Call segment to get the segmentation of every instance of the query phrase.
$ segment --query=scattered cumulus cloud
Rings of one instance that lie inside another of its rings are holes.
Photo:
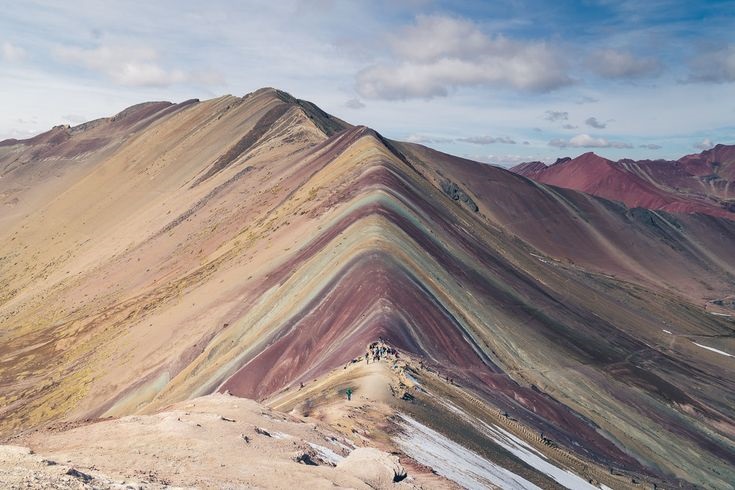
[[[611,49],[605,49],[594,52],[588,59],[587,63],[590,69],[599,76],[609,79],[635,79],[656,76],[660,74],[662,70],[661,63],[652,58],[641,57],[637,57],[629,52]]]
[[[414,143],[427,144],[440,144],[460,142],[478,145],[505,144],[517,144],[515,140],[510,137],[505,136],[495,137],[487,135],[479,136],[472,136],[456,138],[452,138],[439,136],[433,136],[414,133],[410,135],[406,138],[406,141]]]
[[[599,121],[598,121],[596,117],[589,117],[585,120],[585,124],[591,127],[598,129],[602,129],[606,128],[606,123]]]
[[[735,45],[731,44],[722,48],[709,51],[703,51],[690,61],[690,66],[691,72],[687,81],[692,82],[724,83],[731,82],[735,82]]]
[[[479,162],[486,163],[507,168],[529,161],[542,161],[545,163],[549,163],[554,160],[549,158],[545,158],[537,156],[527,155],[508,154],[500,155],[465,154],[464,157],[465,158]]]
[[[20,140],[30,138],[38,134],[40,132],[35,129],[13,129],[6,131],[0,131],[0,141],[3,141],[7,139],[15,139]]]
[[[459,138],[458,137],[457,141],[480,145],[487,145],[499,143],[504,144],[516,144],[516,141],[509,137],[475,136]]]
[[[559,148],[633,148],[633,145],[623,142],[613,141],[609,141],[603,138],[599,138],[593,137],[587,134],[579,134],[568,140],[558,139],[551,140],[548,144],[551,146]]]
[[[547,92],[574,83],[567,73],[567,63],[554,47],[544,41],[522,41],[510,39],[501,35],[489,36],[483,32],[471,21],[440,15],[419,15],[414,23],[389,39],[389,45],[394,56],[391,61],[372,65],[357,73],[356,84],[358,93],[364,97],[390,100],[416,98],[429,98],[447,96],[451,90],[460,87],[485,86],[512,89],[524,92]]]
[[[649,143],[650,144],[641,144],[640,143],[639,148],[642,148],[652,150],[657,150],[662,148],[662,146],[661,145]]]
[[[130,47],[107,45],[101,45],[95,48],[83,48],[71,46],[58,46],[55,51],[57,58],[64,62],[86,68],[103,74],[118,84],[128,86],[146,86],[163,87],[181,83],[217,84],[222,82],[222,77],[216,73],[208,72],[185,71],[178,69],[166,69],[160,64],[158,54],[154,49],[146,47]]]
[[[714,147],[716,145],[708,138],[704,138],[703,140],[699,142],[694,144],[693,147],[696,149],[703,150],[708,150]]]
[[[362,101],[357,98],[351,98],[344,103],[345,107],[352,109],[361,109],[365,107],[365,105]]]
[[[431,136],[414,133],[406,137],[406,141],[413,143],[426,144],[437,144],[450,143],[454,141],[454,139],[445,137],[437,136]]]
[[[11,63],[22,61],[26,56],[26,51],[22,48],[11,43],[5,40],[0,47],[0,57],[4,60]]]
[[[572,130],[577,129],[578,127],[578,126],[571,124],[567,123],[562,126],[563,129]]]
[[[544,119],[553,122],[557,121],[568,120],[569,116],[569,113],[565,111],[557,111],[547,110],[545,114]]]

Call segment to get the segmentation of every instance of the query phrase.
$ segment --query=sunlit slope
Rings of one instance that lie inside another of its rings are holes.
[[[718,145],[699,154],[685,156],[676,161],[654,160],[635,161],[630,159],[624,159],[614,162],[589,152],[574,158],[560,159],[549,167],[541,162],[529,162],[513,167],[512,171],[542,183],[580,191],[624,203],[631,208],[642,208],[683,214],[700,213],[735,220],[732,184],[732,176],[735,165],[735,146]]]
[[[732,276],[733,256],[719,253],[717,235],[733,237],[728,220],[693,216],[682,222],[710,238],[685,236],[674,244],[666,226],[648,226],[623,207],[571,191],[561,193],[509,173],[386,140],[369,128],[352,127],[282,93],[268,88],[242,98],[226,97],[190,105],[155,122],[91,166],[78,180],[2,234],[1,366],[2,431],[9,432],[59,418],[148,412],[180,400],[217,391],[261,399],[337,368],[364,353],[366,345],[380,336],[462,384],[462,388],[585,457],[607,464],[723,486],[733,476],[733,360],[691,341],[734,353],[732,322],[706,313],[685,294],[686,278],[725,297]],[[662,255],[675,263],[658,276],[656,265]],[[669,287],[670,276],[683,281]]]

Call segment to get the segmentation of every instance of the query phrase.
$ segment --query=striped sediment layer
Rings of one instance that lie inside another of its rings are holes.
[[[155,411],[174,402],[219,391],[261,400],[328,373],[365,353],[366,345],[380,337],[447,378],[455,379],[471,398],[512,416],[530,430],[542,432],[576,457],[673,482],[677,479],[725,488],[733,475],[733,359],[699,347],[692,340],[732,353],[733,328],[727,317],[713,316],[692,302],[702,291],[731,289],[735,259],[720,243],[735,236],[733,222],[715,217],[662,215],[641,217],[620,205],[578,193],[541,186],[511,173],[387,139],[365,127],[351,126],[279,91],[262,90],[243,98],[226,97],[182,107],[65,166],[53,198],[33,198],[32,186],[16,194],[25,214],[9,216],[9,229],[0,238],[3,277],[10,278],[0,291],[3,347],[0,362],[3,431],[9,433],[54,420]],[[0,162],[26,154],[31,144],[0,147]],[[662,257],[677,264],[658,269]]]

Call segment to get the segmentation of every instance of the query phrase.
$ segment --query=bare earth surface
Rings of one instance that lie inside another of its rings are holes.
[[[679,170],[693,176],[666,186],[691,186],[687,199],[717,213],[641,200],[634,209],[589,193],[543,184],[505,170],[447,155],[418,145],[387,140],[370,128],[348,124],[291,95],[268,87],[249,94],[175,104],[154,101],[74,128],[59,127],[29,140],[0,142],[0,436],[5,444],[30,447],[38,456],[5,449],[2,478],[14,486],[30,475],[60,479],[58,484],[107,486],[123,481],[152,486],[369,486],[571,488],[735,488],[735,224],[725,208],[732,171],[727,147],[679,161]],[[664,171],[651,162],[610,171],[607,189],[636,190],[635,196],[673,198],[649,179],[639,194],[641,175]],[[382,338],[400,355],[365,363],[368,346]],[[560,165],[593,187],[601,183],[577,174],[572,161]],[[587,154],[584,163],[610,170],[610,164]],[[398,463],[409,476],[392,483]],[[72,467],[96,479],[63,474]]]
[[[297,485],[303,488],[416,488],[414,477],[394,484],[394,473],[405,474],[397,458],[377,449],[356,451],[349,439],[321,424],[273,411],[255,402],[217,393],[178,404],[159,414],[143,416],[131,416],[85,424],[69,430],[36,432],[21,439],[40,455],[23,453],[17,446],[0,446],[3,461],[0,477],[5,484],[23,489],[25,483],[52,488],[171,488],[293,488]],[[88,476],[69,476],[70,467]]]

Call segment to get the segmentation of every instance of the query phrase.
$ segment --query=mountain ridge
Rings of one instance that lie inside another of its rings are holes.
[[[347,125],[327,135],[334,120],[269,88],[239,98],[227,97],[189,104],[113,140],[101,151],[76,154],[56,180],[56,194],[40,204],[30,198],[37,182],[49,189],[48,179],[11,163],[30,149],[11,145],[0,151],[0,168],[8,169],[0,185],[5,205],[25,212],[5,218],[10,225],[0,236],[0,273],[9,280],[0,286],[0,321],[3,326],[0,376],[4,406],[0,430],[5,434],[59,420],[156,412],[174,403],[220,391],[264,401],[298,392],[300,384],[331,376],[364,354],[367,345],[381,337],[446,378],[446,390],[458,388],[513,417],[594,466],[622,468],[640,477],[665,481],[727,481],[706,468],[728,475],[733,416],[724,396],[734,392],[728,358],[697,346],[694,339],[724,351],[732,350],[732,322],[703,310],[700,303],[734,294],[735,258],[726,245],[735,235],[733,221],[711,216],[646,212],[577,192],[543,185],[503,170],[443,154],[419,145],[388,140],[367,127]],[[30,161],[36,171],[56,160],[46,157]],[[439,402],[417,389],[412,394],[427,405]],[[277,116],[258,127],[270,110],[283,104]],[[451,417],[446,408],[437,408],[436,417]],[[452,181],[451,193],[441,184]]]
[[[526,177],[548,184],[578,190],[609,199],[620,201],[631,207],[687,213],[702,213],[731,219],[735,218],[735,195],[730,189],[735,172],[735,146],[718,145],[698,154],[687,155],[675,161],[622,159],[615,162],[598,156],[590,151],[575,158],[549,165],[539,162],[522,163],[509,170]]]

